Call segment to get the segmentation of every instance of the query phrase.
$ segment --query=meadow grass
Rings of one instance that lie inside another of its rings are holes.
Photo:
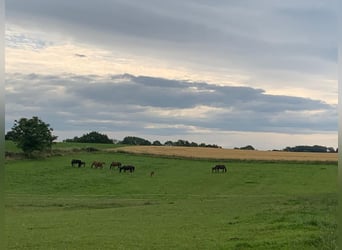
[[[89,148],[95,148],[100,150],[105,149],[114,149],[118,147],[127,146],[127,145],[118,144],[88,143],[65,142],[64,142],[58,142],[52,144],[52,150],[63,150],[68,151],[79,150]],[[19,153],[24,152],[19,148],[18,148],[14,142],[10,140],[5,140],[5,151],[10,152],[15,152]]]
[[[80,152],[72,155],[56,156],[45,159],[6,161],[6,224],[8,249],[264,249],[336,249],[337,165],[324,163],[317,164],[303,163],[243,161],[224,161],[228,169],[228,173],[211,173],[211,167],[219,161],[159,157],[100,151],[91,153]],[[112,160],[137,166],[134,173],[123,173],[107,168]],[[70,167],[71,158],[83,159],[87,164],[85,168]],[[107,162],[105,169],[93,169],[89,166],[95,160]],[[151,171],[155,172],[154,177],[149,176]]]

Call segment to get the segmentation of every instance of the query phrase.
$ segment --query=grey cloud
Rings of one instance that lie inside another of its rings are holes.
[[[7,74],[6,79],[6,87],[12,87],[6,94],[6,116],[26,117],[32,115],[40,115],[44,118],[58,130],[93,130],[118,131],[122,130],[147,131],[152,134],[166,130],[182,132],[188,132],[186,127],[193,126],[205,129],[212,129],[224,131],[245,131],[290,132],[295,133],[309,131],[335,131],[337,127],[337,113],[336,108],[321,101],[298,97],[268,95],[263,90],[246,87],[217,86],[203,82],[199,83],[140,76],[126,75],[102,77],[69,75],[57,76],[44,76],[36,74],[25,75],[19,74]],[[200,116],[172,116],[162,115],[152,110],[181,112],[185,109],[196,107],[203,105],[217,109]],[[6,120],[6,128],[10,127],[12,121]],[[145,128],[152,124],[157,124],[156,128]],[[20,110],[18,105],[22,105],[27,110]],[[169,128],[170,125],[180,125],[174,128]]]
[[[69,90],[80,98],[84,98],[108,104],[113,103],[170,108],[191,108],[200,105],[204,105],[222,107],[233,107],[239,110],[251,110],[261,112],[279,112],[287,110],[308,110],[325,109],[331,106],[319,100],[313,100],[299,97],[267,95],[263,90],[245,87],[220,86],[204,83],[196,83],[141,76],[137,77],[131,76],[130,80],[122,83],[112,83],[109,81],[100,81],[95,84],[84,82],[80,85],[73,85]]]
[[[81,57],[82,58],[86,57],[86,55],[82,54],[75,53],[74,55],[77,57]]]
[[[7,4],[8,13],[10,18],[20,15],[28,15],[32,17],[47,19],[60,23],[70,23],[69,29],[74,25],[78,25],[85,26],[89,29],[98,30],[98,29],[111,32],[118,34],[124,34],[135,37],[141,37],[146,36],[152,38],[157,38],[163,40],[171,40],[175,39],[179,41],[190,40],[195,40],[205,37],[203,33],[205,27],[196,24],[192,22],[186,22],[179,16],[165,16],[151,10],[151,8],[140,6],[136,4],[132,4],[132,1],[108,1],[104,0],[96,1],[82,1],[81,6],[78,2],[72,1],[61,1],[49,2],[38,0],[32,0],[23,2],[14,0]]]

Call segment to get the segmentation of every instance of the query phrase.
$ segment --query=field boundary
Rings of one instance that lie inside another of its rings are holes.
[[[210,199],[215,198],[226,198],[241,197],[241,195],[237,194],[230,194],[222,195],[222,194],[206,196],[207,195],[193,194],[179,194],[173,193],[175,194],[169,193],[165,194],[151,193],[146,193],[144,194],[129,195],[132,196],[140,196],[136,198],[132,197],[124,197],[119,195],[113,194],[103,195],[91,194],[93,195],[81,194],[77,194],[65,196],[66,195],[61,195],[39,194],[6,194],[6,198],[23,197],[33,197],[35,198],[40,197],[49,198],[47,197],[56,198],[61,198],[66,199],[70,198],[71,199],[75,197],[86,198],[97,198],[101,197],[106,198],[116,198],[122,200],[145,200],[150,198],[148,196],[156,196],[154,197],[162,196],[169,197],[173,196],[178,197],[182,197],[186,196],[187,197],[210,198]],[[244,197],[289,197],[292,195],[276,194],[244,194]],[[142,196],[147,196],[144,198],[142,198]]]
[[[238,161],[251,162],[249,161],[274,162],[303,163],[307,162],[311,164],[314,163],[323,164],[321,163],[330,164],[337,164],[338,160],[338,153],[323,153],[301,152],[271,151],[247,150],[225,149],[208,148],[186,147],[182,147],[172,146],[168,147],[164,146],[130,146],[128,147],[123,147],[112,149],[106,149],[105,151],[109,152],[126,153],[130,154],[151,156],[169,158],[176,158],[202,160],[207,160],[224,161],[228,160],[233,161]]]

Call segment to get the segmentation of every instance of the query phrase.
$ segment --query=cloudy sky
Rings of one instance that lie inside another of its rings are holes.
[[[5,85],[6,105],[6,131],[10,130],[16,118],[38,116],[54,128],[54,133],[61,140],[93,131],[107,134],[111,138],[121,140],[125,136],[137,136],[153,141],[160,141],[184,139],[200,143],[216,144],[226,148],[241,147],[249,144],[260,150],[282,149],[288,146],[316,144],[337,147],[337,91],[337,0],[322,1],[318,0],[285,1],[275,0],[242,0],[238,1],[212,0],[165,1],[159,0],[83,0],[79,1],[61,0],[12,0],[6,2],[6,81]]]

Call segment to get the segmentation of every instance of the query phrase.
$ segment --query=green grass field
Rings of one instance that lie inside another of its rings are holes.
[[[54,150],[67,150],[71,151],[75,149],[78,150],[83,148],[92,147],[98,149],[110,149],[123,146],[124,145],[116,144],[110,144],[90,143],[73,143],[69,142],[67,143],[61,142],[57,142],[59,143],[53,143],[52,148]],[[7,140],[5,142],[5,151],[12,152],[22,152],[22,150],[16,147],[15,143],[11,141]]]
[[[104,152],[90,153],[83,152],[37,160],[8,160],[5,165],[6,177],[6,224],[8,249],[214,249],[336,249],[337,228],[336,221],[337,197],[337,164],[289,163],[284,162],[232,161],[223,162],[228,166],[228,173],[211,174],[211,167],[219,162],[212,160],[197,160],[168,158]],[[113,161],[120,161],[125,164],[132,164],[137,167],[134,173],[120,173],[116,170],[109,170],[108,164]],[[87,162],[86,168],[74,168],[69,165],[72,158],[79,158]],[[94,159],[107,162],[105,169],[93,169],[89,166]],[[154,176],[150,177],[151,170],[155,172]]]

